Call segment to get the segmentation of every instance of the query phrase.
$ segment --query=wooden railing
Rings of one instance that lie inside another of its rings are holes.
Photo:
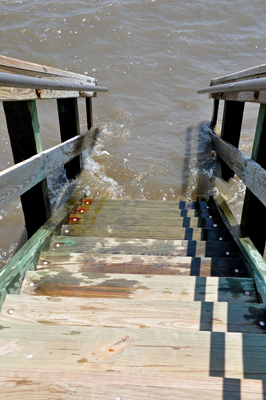
[[[219,105],[219,101],[224,100],[224,106],[221,131],[221,136],[218,136],[215,132],[211,132],[214,148],[221,160],[222,178],[227,181],[236,174],[244,183],[247,187],[244,202],[241,220],[241,227],[245,233],[252,241],[258,251],[262,254],[264,253],[266,234],[266,124],[266,65],[260,66],[233,74],[213,79],[208,88],[200,89],[197,93],[210,93],[209,97],[214,99],[214,105],[211,125],[213,129],[216,125]],[[251,159],[238,150],[245,102],[259,103],[260,104],[252,152]]]
[[[91,145],[97,132],[97,128],[93,128],[92,113],[92,97],[96,96],[97,91],[107,91],[107,88],[98,87],[94,78],[40,65],[0,56],[0,101],[2,101],[15,164],[14,166],[5,170],[0,173],[0,207],[4,207],[20,196],[28,235],[30,237],[48,220],[51,215],[50,203],[48,194],[46,177],[59,168],[64,165],[67,177],[72,180],[82,169],[81,152]],[[57,99],[57,104],[61,139],[63,143],[48,150],[42,151],[40,132],[36,104],[36,100],[42,99]],[[87,122],[88,131],[84,134],[80,134],[77,98],[84,97],[86,102]],[[38,210],[33,213],[32,204],[33,200],[38,206]]]

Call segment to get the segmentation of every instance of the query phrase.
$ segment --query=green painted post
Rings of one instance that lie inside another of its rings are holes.
[[[77,98],[66,98],[64,99],[57,99],[58,112],[61,137],[62,142],[66,141],[80,134],[79,120]],[[68,179],[75,179],[76,175],[80,173],[82,168],[82,163],[81,154],[76,157],[65,165],[65,169],[66,173]]]
[[[263,255],[265,246],[266,232],[266,208],[249,189],[246,189],[241,222],[241,226],[243,227],[246,234],[248,235],[259,252]],[[262,168],[266,169],[266,105],[261,103],[260,107],[258,117],[256,130],[251,158],[259,164],[260,164]]]
[[[225,101],[222,125],[221,136],[222,139],[228,142],[238,149],[241,130],[244,108],[245,103],[243,102],[229,101]],[[227,181],[234,176],[234,172],[225,164],[223,160],[220,160],[222,173],[222,178]]]
[[[42,151],[39,125],[35,100],[30,100],[28,101],[17,101],[3,102],[3,104],[13,155],[14,161],[16,164],[37,154]],[[51,216],[51,212],[46,179],[45,179],[21,196],[22,207],[23,209],[28,237],[31,237],[47,220]],[[35,206],[33,210],[33,202]]]

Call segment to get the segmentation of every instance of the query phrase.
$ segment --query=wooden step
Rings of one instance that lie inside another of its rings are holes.
[[[266,391],[264,381],[251,379],[239,379],[212,377],[192,377],[185,375],[172,376],[162,373],[118,373],[109,373],[83,370],[73,371],[64,370],[64,374],[54,369],[38,370],[33,369],[27,370],[18,368],[0,370],[0,383],[2,398],[12,400],[28,400],[30,396],[37,400],[57,399],[72,400],[76,399],[83,400],[108,400],[112,399],[129,400],[145,400],[149,398],[155,400],[171,400],[175,399],[186,400],[264,400]]]
[[[130,225],[126,226],[122,225],[85,225],[72,224],[68,225],[63,225],[61,231],[61,235],[80,236],[110,237],[123,238],[158,239],[168,239],[191,240],[208,240],[210,241],[227,240],[231,239],[229,232],[224,228],[214,228],[210,229],[198,228],[181,228],[157,226],[140,226]]]
[[[67,372],[72,373],[76,371],[105,372],[108,377],[117,372],[126,374],[137,373],[162,373],[175,377],[186,375],[190,377],[201,377],[206,378],[211,376],[241,379],[266,379],[266,335],[258,334],[198,331],[155,329],[143,329],[72,326],[47,325],[10,322],[0,318],[1,331],[0,340],[0,370],[7,370],[18,369],[27,371],[29,377],[32,371],[40,374],[44,371],[61,371],[61,375]]]
[[[83,205],[106,207],[132,207],[139,208],[137,207],[144,208],[153,208],[160,207],[158,208],[191,209],[209,209],[215,207],[212,201],[210,206],[205,200],[193,201],[172,201],[150,200],[131,200],[109,199],[93,199],[87,198],[83,200]],[[78,206],[82,208],[82,205]]]
[[[189,217],[216,218],[220,219],[220,215],[218,210],[214,210],[209,208],[199,209],[181,209],[177,207],[150,207],[139,207],[123,206],[118,203],[117,207],[111,206],[107,207],[103,206],[96,206],[82,205],[72,210],[73,214],[80,215],[100,215],[121,214],[121,210],[123,210],[123,215],[128,216],[136,215],[137,216],[145,216],[150,215],[154,216],[159,215],[162,217],[169,215],[177,217]]]
[[[159,226],[174,227],[198,227],[203,228],[224,227],[223,223],[220,219],[189,217],[177,217],[170,214],[166,215],[159,215],[161,214],[153,215],[146,214],[136,215],[135,214],[129,215],[125,215],[120,209],[120,214],[105,214],[101,215],[71,214],[69,218],[69,224],[107,225],[125,225],[150,226],[155,227]]]
[[[158,256],[122,255],[114,254],[116,255],[90,255],[82,253],[73,253],[69,254],[61,253],[42,253],[37,263],[37,270],[49,269],[54,271],[84,273],[105,273],[136,274],[176,275],[191,276],[215,276],[242,277],[246,276],[244,267],[243,260],[238,258],[208,258],[186,257]]]
[[[40,271],[28,271],[21,287],[20,294],[47,296],[72,297],[90,297],[146,299],[168,300],[191,301],[210,301],[257,302],[257,297],[253,279],[249,278],[229,278],[205,277],[156,275],[122,274],[105,274],[72,272],[72,273],[44,270]]]
[[[266,334],[266,327],[260,325],[266,322],[266,304],[211,302],[191,302],[150,300],[118,299],[96,299],[69,297],[59,297],[55,298],[43,296],[27,296],[7,295],[1,311],[1,318],[7,323],[16,321],[22,323],[33,323],[47,325],[96,326],[147,329],[156,328],[178,330],[189,330],[224,332],[234,332]]]
[[[140,239],[108,238],[92,237],[88,238],[84,237],[67,236],[56,236],[52,238],[49,251],[52,252],[85,253],[104,254],[134,254],[145,255],[178,256],[207,257],[234,257],[236,254],[235,244],[231,241],[216,241],[196,241],[178,240]]]

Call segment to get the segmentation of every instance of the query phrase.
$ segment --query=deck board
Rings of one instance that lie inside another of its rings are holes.
[[[7,295],[6,300],[2,308],[1,315],[2,321],[11,322],[47,325],[92,326],[119,327],[142,329],[146,328],[174,329],[223,332],[235,332],[265,334],[266,328],[259,323],[266,320],[266,305],[262,304],[213,302],[163,301],[155,300],[115,299],[88,299],[71,297],[63,298],[55,298],[43,296],[23,296]],[[8,312],[12,309],[13,313]]]
[[[251,379],[232,379],[212,377],[192,377],[181,375],[173,377],[163,373],[129,373],[105,373],[97,371],[67,371],[63,373],[53,370],[46,370],[38,371],[30,369],[18,369],[10,370],[5,369],[0,370],[0,385],[1,389],[0,398],[12,400],[28,400],[31,393],[36,400],[59,399],[62,395],[64,400],[99,400],[122,399],[133,400],[137,399],[144,400],[150,397],[155,400],[171,400],[175,399],[182,400],[230,400],[262,400],[265,396],[265,382]]]
[[[168,300],[191,301],[219,301],[250,302],[258,302],[253,279],[249,278],[228,278],[183,276],[123,274],[71,273],[43,270],[34,272],[32,271],[27,272],[21,288],[20,294],[66,297],[85,297],[124,298],[147,299]],[[248,295],[244,294],[248,291]]]
[[[0,318],[0,324],[2,328],[0,338],[0,370],[14,368],[32,369],[41,371],[46,369],[66,371],[109,371],[131,373],[163,373],[176,376],[186,373],[190,377],[208,377],[215,373],[218,376],[230,378],[266,379],[266,335],[228,333],[179,330],[153,329],[145,329],[57,326],[55,330],[53,325],[35,325],[34,331],[30,324],[7,323]]]
[[[82,253],[72,253],[68,254],[62,253],[53,253],[52,255],[46,253],[39,258],[36,269],[39,271],[45,269],[63,272],[92,273],[108,273],[131,274],[179,275],[190,276],[212,276],[245,277],[244,263],[242,259],[234,258],[213,258],[158,256],[142,255],[122,255],[116,254],[90,255]]]
[[[213,228],[213,226],[220,227],[224,227],[223,222],[218,218],[189,217],[182,217],[171,215],[172,214],[160,215],[159,213],[154,215],[147,215],[143,214],[137,215],[133,214],[131,215],[127,215],[123,212],[119,215],[111,213],[107,213],[102,215],[88,214],[90,215],[82,214],[71,214],[69,220],[69,224],[82,224],[97,225],[95,224],[104,225],[124,225],[153,226],[182,227],[190,227]]]
[[[116,225],[87,225],[71,224],[62,226],[61,235],[80,236],[85,236],[89,237],[93,236],[102,237],[130,238],[151,239],[169,239],[192,240],[203,240],[218,241],[220,237],[223,240],[230,240],[230,235],[225,228],[213,228],[209,229],[201,228],[191,228],[165,227],[160,225],[155,227],[156,226]]]
[[[60,252],[67,252],[71,253],[75,252],[79,253],[108,254],[132,254],[147,255],[170,256],[184,256],[205,257],[209,257],[213,256],[218,257],[223,257],[228,256],[232,257],[236,255],[236,250],[233,242],[223,241],[216,242],[214,241],[199,241],[177,240],[143,239],[135,239],[94,237],[54,236],[51,241],[49,250],[51,253]]]

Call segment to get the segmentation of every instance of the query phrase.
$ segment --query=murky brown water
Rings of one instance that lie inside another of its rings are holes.
[[[265,4],[262,0],[234,2],[223,0],[196,0],[178,1],[170,0],[70,1],[2,0],[0,4],[1,54],[8,56],[95,76],[99,84],[109,86],[109,93],[100,95],[94,101],[95,124],[99,125],[102,131],[91,157],[87,157],[86,170],[80,179],[92,196],[115,198],[132,198],[172,200],[194,196],[197,184],[203,193],[209,190],[215,164],[203,121],[210,121],[212,104],[208,97],[197,95],[196,90],[209,84],[211,78],[264,63],[266,46],[265,29]],[[23,219],[19,201],[0,212],[0,265],[7,261],[17,244],[23,228]],[[54,100],[38,104],[43,147],[47,148],[59,143],[58,125]],[[250,152],[258,110],[258,106],[248,105],[245,113],[241,146],[246,153]],[[4,169],[13,164],[3,112],[0,108],[0,168]],[[238,213],[244,188],[237,180],[223,187]],[[81,101],[81,123],[85,131],[85,112]],[[53,183],[52,192],[59,188],[60,176]]]

